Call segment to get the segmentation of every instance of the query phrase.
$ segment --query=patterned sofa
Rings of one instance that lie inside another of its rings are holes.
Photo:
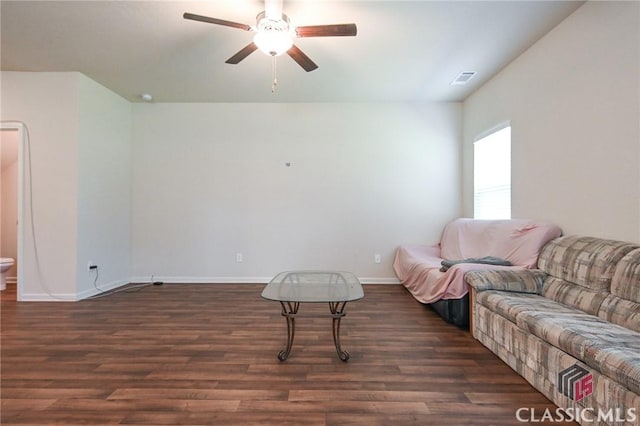
[[[471,289],[472,334],[561,409],[548,414],[547,420],[575,420],[582,424],[606,424],[617,425],[640,424],[640,246],[624,242],[577,236],[564,236],[551,241],[541,251],[537,269],[514,271],[487,271],[469,272],[465,277]],[[539,420],[545,413],[533,413],[525,408],[518,415],[532,421]]]

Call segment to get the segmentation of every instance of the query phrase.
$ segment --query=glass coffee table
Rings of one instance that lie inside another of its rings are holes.
[[[341,349],[340,340],[340,321],[346,314],[346,303],[364,298],[364,291],[357,277],[350,272],[330,271],[290,271],[280,273],[267,284],[262,293],[262,297],[266,299],[280,302],[282,309],[282,315],[286,318],[287,326],[287,347],[278,354],[278,359],[283,362],[288,358],[291,351],[295,333],[295,319],[299,316],[298,311],[300,303],[328,303],[330,311],[328,315],[332,320],[334,344],[339,358],[346,362],[349,358],[348,352]]]

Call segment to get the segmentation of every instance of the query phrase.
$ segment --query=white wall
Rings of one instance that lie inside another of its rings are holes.
[[[80,297],[95,293],[94,280],[98,288],[103,290],[129,283],[130,241],[131,167],[131,103],[83,75],[79,75],[79,100],[78,167],[79,174],[78,192],[77,290]],[[88,272],[89,260],[98,265],[98,280],[95,271]]]
[[[640,6],[638,2],[588,2],[465,101],[464,106],[464,213],[472,216],[473,184],[472,144],[474,136],[501,122],[510,120],[512,125],[512,216],[548,219],[560,225],[566,234],[578,234],[617,239],[640,243]]]
[[[24,277],[18,284],[27,299],[50,299],[54,296],[60,299],[75,299],[76,289],[77,186],[78,178],[77,155],[78,103],[77,73],[34,73],[2,72],[0,78],[1,84],[2,120],[22,121],[28,126],[31,143],[31,151],[34,221],[39,258],[40,274],[37,269],[33,248],[31,226],[25,226],[23,259]],[[30,223],[29,207],[29,197],[25,197],[25,224]]]
[[[460,205],[460,173],[461,105],[349,104],[142,104],[133,106],[106,89],[78,73],[32,73],[2,72],[2,120],[20,120],[28,126],[31,144],[34,219],[40,267],[35,262],[29,212],[29,194],[25,194],[24,278],[21,286],[23,300],[72,300],[95,293],[92,273],[86,270],[89,259],[99,265],[101,289],[117,286],[134,277],[150,278],[240,281],[265,280],[284,268],[335,268],[352,270],[369,282],[387,282],[396,280],[390,265],[397,244],[437,241],[444,223],[459,215]],[[372,262],[375,252],[383,256],[380,266]],[[235,263],[235,253],[244,253],[244,263]]]
[[[2,72],[0,76],[1,85],[2,120],[23,121],[29,129],[33,194],[28,194],[29,180],[25,175],[25,204],[23,264],[25,277],[17,284],[24,300],[73,300],[98,291],[93,288],[93,278],[86,270],[88,256],[96,256],[95,262],[101,262],[103,288],[128,282],[130,181],[130,107],[129,103],[78,73],[42,73]],[[33,217],[38,257],[36,262],[29,204],[33,198]]]
[[[395,282],[390,262],[399,243],[436,242],[445,223],[460,214],[460,151],[461,104],[414,105],[402,104],[136,104],[133,109],[132,274],[136,280],[149,280],[151,275],[169,281],[264,281],[281,270],[305,268],[349,269],[368,282]],[[373,261],[375,252],[382,255],[382,264],[376,265]],[[236,264],[235,253],[242,253],[245,261]]]

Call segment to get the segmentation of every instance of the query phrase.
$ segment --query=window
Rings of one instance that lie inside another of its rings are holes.
[[[474,142],[474,219],[511,219],[511,128],[508,123],[480,138]]]

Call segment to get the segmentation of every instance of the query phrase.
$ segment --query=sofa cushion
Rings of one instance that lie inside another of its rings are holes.
[[[579,311],[567,312],[560,310],[552,315],[547,312],[537,312],[529,310],[517,314],[516,322],[520,327],[580,360],[592,368],[618,382],[633,392],[640,394],[640,333],[608,322],[605,320]]]
[[[555,277],[548,276],[545,280],[541,293],[544,297],[578,309],[592,315],[597,315],[599,309],[603,301],[610,293],[605,290],[596,291]]]
[[[524,269],[522,270],[494,270],[472,271],[465,274],[465,281],[472,287],[478,291],[493,290],[499,290],[522,293],[529,293],[540,294],[542,288],[547,274],[537,269]]]
[[[548,315],[558,312],[572,313],[576,310],[556,302],[535,294],[509,292],[494,290],[476,292],[474,299],[475,302],[499,314],[503,317],[515,323],[517,316],[523,312],[531,311],[538,312],[543,312]]]
[[[598,312],[598,316],[603,319],[610,322],[638,332],[640,332],[640,303],[633,302],[616,296],[609,295],[602,303]]]
[[[597,291],[602,290],[609,290],[617,263],[628,253],[639,246],[624,242],[591,237],[575,236],[564,236],[551,241],[543,247],[538,262],[538,267],[551,276]]]

